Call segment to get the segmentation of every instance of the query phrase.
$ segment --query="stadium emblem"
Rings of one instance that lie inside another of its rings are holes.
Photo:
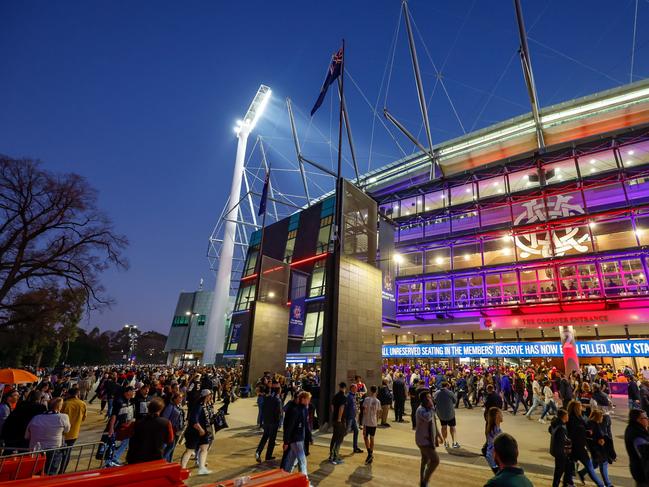
[[[552,246],[554,246],[554,256],[563,256],[572,249],[580,253],[588,252],[589,248],[583,243],[588,241],[590,237],[585,227],[567,227],[562,229],[517,236],[515,238],[515,244],[520,250],[520,257],[527,258],[531,256],[548,257],[552,256]],[[522,204],[526,209],[513,220],[515,225],[538,223],[554,219],[584,214],[584,210],[580,205],[569,203],[573,196],[567,195],[558,195],[553,197],[548,197],[547,208],[547,214],[544,201],[535,199]]]

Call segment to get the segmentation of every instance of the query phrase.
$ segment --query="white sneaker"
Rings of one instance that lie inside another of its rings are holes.
[[[546,421],[543,419],[539,418],[538,422],[542,424],[546,424]]]
[[[208,468],[199,468],[197,475],[208,475],[213,473],[212,471],[207,469]]]

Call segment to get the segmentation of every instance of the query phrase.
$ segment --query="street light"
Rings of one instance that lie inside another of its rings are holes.
[[[124,330],[126,330],[128,334],[129,344],[128,361],[132,364],[134,356],[134,351],[137,344],[137,325],[133,324],[124,324]]]
[[[217,353],[222,355],[225,338],[226,318],[231,280],[231,275],[238,215],[237,207],[240,197],[246,149],[248,136],[257,124],[270,100],[273,91],[267,86],[261,85],[256,94],[244,117],[234,128],[238,141],[237,150],[230,193],[226,212],[223,217],[225,222],[224,227],[224,234],[220,251],[215,289],[209,318],[207,322],[207,333],[203,357],[205,364],[213,364]]]

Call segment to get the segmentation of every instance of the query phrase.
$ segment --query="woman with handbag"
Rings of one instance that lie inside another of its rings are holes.
[[[185,433],[185,444],[186,448],[181,460],[181,467],[186,468],[192,452],[196,450],[196,455],[199,468],[198,475],[210,475],[212,472],[206,468],[206,462],[208,450],[213,440],[213,430],[212,392],[208,389],[202,389],[200,395],[200,399],[190,412]]]

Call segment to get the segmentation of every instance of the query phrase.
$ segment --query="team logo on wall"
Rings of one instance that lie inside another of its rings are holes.
[[[581,253],[588,252],[588,246],[583,244],[590,238],[587,230],[583,227],[567,227],[562,229],[550,232],[533,233],[515,237],[515,244],[520,250],[520,257],[525,258],[532,256],[548,257],[552,256],[552,248],[554,245],[554,256],[562,256],[571,250]],[[584,214],[584,210],[580,205],[569,203],[573,196],[567,195],[557,195],[547,199],[547,209],[544,201],[534,199],[521,205],[526,209],[515,218],[514,225],[529,224],[544,222],[548,220]]]
[[[298,306],[293,309],[293,318],[296,320],[301,320],[302,318],[302,311],[301,307]]]

